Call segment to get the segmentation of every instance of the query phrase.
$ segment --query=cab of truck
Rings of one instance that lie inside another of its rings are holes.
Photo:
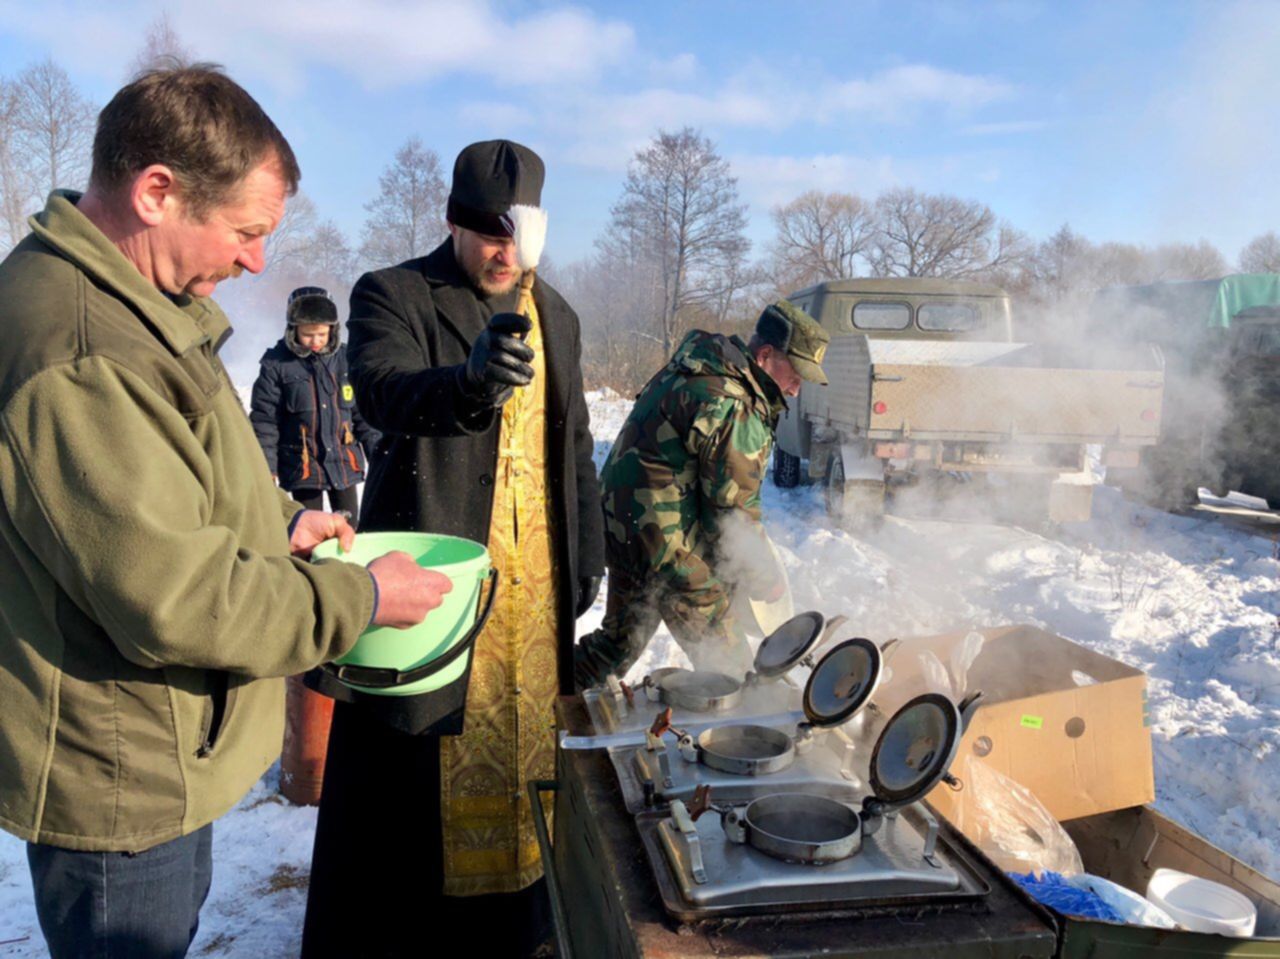
[[[875,339],[971,340],[991,342],[1008,342],[1013,339],[1009,293],[995,285],[953,280],[924,278],[878,278],[828,281],[795,292],[787,298],[817,320],[834,336],[842,334],[864,334]]]

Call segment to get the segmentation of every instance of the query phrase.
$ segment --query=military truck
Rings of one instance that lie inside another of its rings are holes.
[[[825,282],[789,295],[833,335],[823,364],[831,383],[826,388],[807,383],[780,422],[772,473],[777,486],[794,486],[802,479],[802,461],[808,460],[808,477],[825,484],[827,510],[839,524],[858,526],[883,514],[886,488],[942,474],[1018,477],[1024,486],[1032,479],[1051,520],[1064,521],[1088,518],[1093,486],[1082,477],[1088,445],[1102,445],[1107,464],[1137,465],[1141,448],[1157,441],[1163,381],[1158,352],[1148,347],[1125,351],[1105,362],[1087,361],[1060,348],[1014,342],[1009,295],[997,286],[956,281],[917,279],[859,279]]]
[[[1234,489],[1280,504],[1280,326],[1280,274],[1237,274],[1218,279],[1109,288],[1098,292],[1091,307],[1091,337],[1097,341],[1153,343],[1163,354],[1166,372],[1166,402],[1159,442],[1135,469],[1109,472],[1108,478],[1167,509],[1195,504],[1201,486],[1221,496]]]

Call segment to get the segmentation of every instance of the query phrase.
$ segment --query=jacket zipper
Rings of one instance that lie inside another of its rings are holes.
[[[343,429],[346,425],[342,412],[340,386],[334,374],[326,365],[324,370],[334,387],[332,395],[334,403],[335,431],[335,438],[338,442],[339,460],[339,467],[343,472],[344,488],[353,485],[350,480],[342,454],[344,452],[353,457],[354,455],[346,446],[343,435]],[[353,463],[351,468],[355,468]]]

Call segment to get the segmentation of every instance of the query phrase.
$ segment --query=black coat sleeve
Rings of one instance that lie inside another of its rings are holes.
[[[356,438],[365,452],[366,458],[372,457],[375,448],[382,435],[380,431],[371,426],[364,418],[357,403],[352,409],[352,425]]]
[[[250,419],[272,475],[279,475],[277,450],[279,438],[278,413],[282,398],[282,392],[276,364],[264,361],[252,390]]]
[[[604,554],[603,509],[593,457],[594,441],[590,431],[589,412],[585,399],[581,368],[581,340],[580,325],[574,315],[574,352],[573,373],[567,417],[569,433],[573,449],[579,519],[578,577],[603,576],[605,569]]]
[[[432,366],[425,326],[433,320],[429,288],[423,285],[419,302],[408,302],[387,278],[396,270],[363,275],[351,293],[348,355],[359,408],[364,419],[379,431],[421,436],[458,436],[484,432],[495,422],[496,409],[474,402],[461,389],[461,365]]]

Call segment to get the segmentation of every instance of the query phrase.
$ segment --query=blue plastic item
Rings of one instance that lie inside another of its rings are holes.
[[[1045,870],[1041,875],[1009,873],[1009,877],[1040,903],[1065,915],[1083,918],[1091,918],[1120,923],[1124,921],[1115,910],[1096,894],[1069,884],[1060,874]]]

